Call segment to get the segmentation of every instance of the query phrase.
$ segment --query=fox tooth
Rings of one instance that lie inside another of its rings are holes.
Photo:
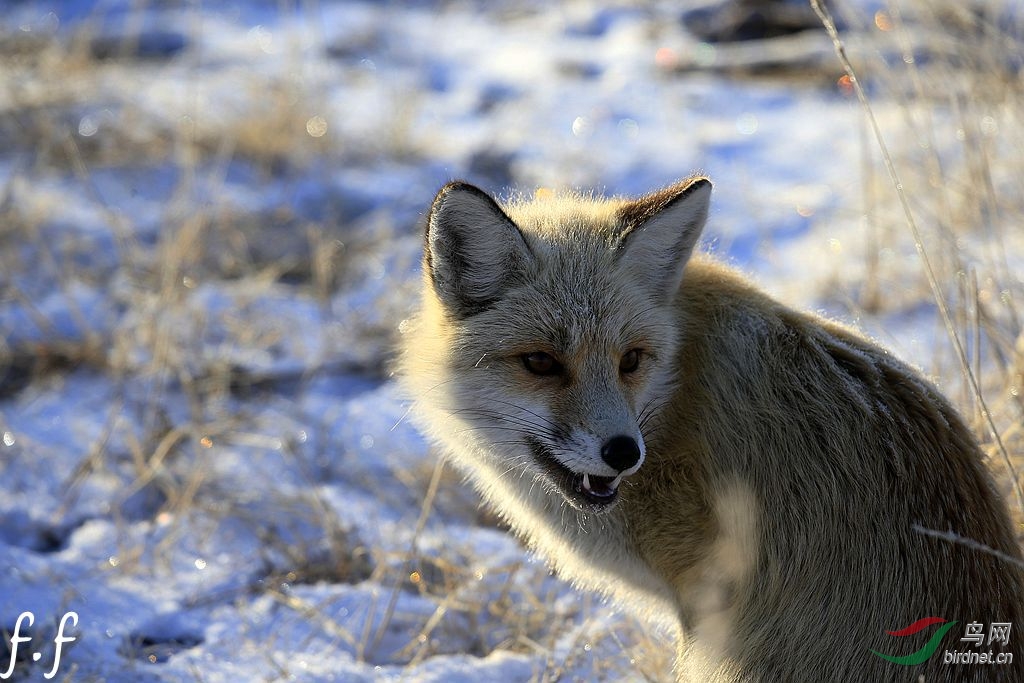
[[[591,487],[588,473],[584,473],[582,481],[583,488],[587,491],[591,491]]]
[[[613,491],[615,491],[619,485],[624,475],[620,473],[613,481],[608,484],[608,488]]]

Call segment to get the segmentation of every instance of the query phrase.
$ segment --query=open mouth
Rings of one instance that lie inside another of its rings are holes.
[[[548,478],[571,505],[583,511],[600,512],[609,509],[618,498],[618,488],[623,478],[622,474],[615,477],[607,477],[573,471],[558,461],[546,446],[532,439],[527,440],[538,463],[544,470]]]
[[[614,499],[618,492],[618,487],[623,477],[621,474],[614,478],[587,474],[587,473],[573,475],[572,485],[574,492],[580,493],[591,502],[598,503],[604,503]]]

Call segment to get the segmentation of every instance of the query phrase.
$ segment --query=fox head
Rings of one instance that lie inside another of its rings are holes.
[[[697,176],[640,199],[628,200],[565,196],[500,205],[482,190],[462,182],[448,184],[438,192],[427,218],[423,269],[426,293],[419,333],[406,343],[406,375],[411,374],[431,434],[449,445],[458,463],[468,470],[485,494],[549,495],[585,512],[605,512],[616,502],[620,482],[643,466],[646,452],[645,428],[667,400],[674,373],[678,326],[673,308],[684,270],[707,218],[711,183]]]

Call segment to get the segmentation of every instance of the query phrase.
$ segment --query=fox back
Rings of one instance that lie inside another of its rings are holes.
[[[1024,680],[1021,638],[990,642],[985,649],[1018,660],[1004,665],[955,665],[917,648],[942,642],[947,650],[968,650],[956,636],[969,624],[1020,624],[1024,605],[1024,576],[1008,517],[971,432],[941,394],[919,374],[852,330],[778,304],[722,265],[693,252],[708,214],[711,184],[698,176],[636,200],[567,196],[499,204],[474,186],[453,182],[438,192],[426,221],[423,308],[406,335],[400,370],[418,422],[518,535],[576,585],[606,594],[677,635],[680,680],[1002,680]],[[917,638],[889,636],[919,622],[924,625]]]

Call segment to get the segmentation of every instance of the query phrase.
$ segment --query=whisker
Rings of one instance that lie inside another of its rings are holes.
[[[513,426],[509,428],[519,428],[524,434],[539,434],[545,436],[549,439],[553,440],[556,436],[551,430],[546,427],[500,414],[486,412],[473,409],[466,409],[464,413],[507,423]]]
[[[475,409],[466,409],[460,413],[466,415],[473,416],[506,422],[519,425],[533,429],[547,429],[547,426],[539,425],[517,417],[506,415],[502,413],[495,413],[487,411]]]
[[[469,413],[516,423],[533,428],[540,428],[542,426],[520,417],[485,408],[471,407],[465,407],[452,412],[452,414],[462,414]]]
[[[557,429],[561,429],[561,425],[550,419],[513,402],[495,398],[488,398],[487,400],[491,402],[497,403],[518,409],[535,417],[551,427]]]

